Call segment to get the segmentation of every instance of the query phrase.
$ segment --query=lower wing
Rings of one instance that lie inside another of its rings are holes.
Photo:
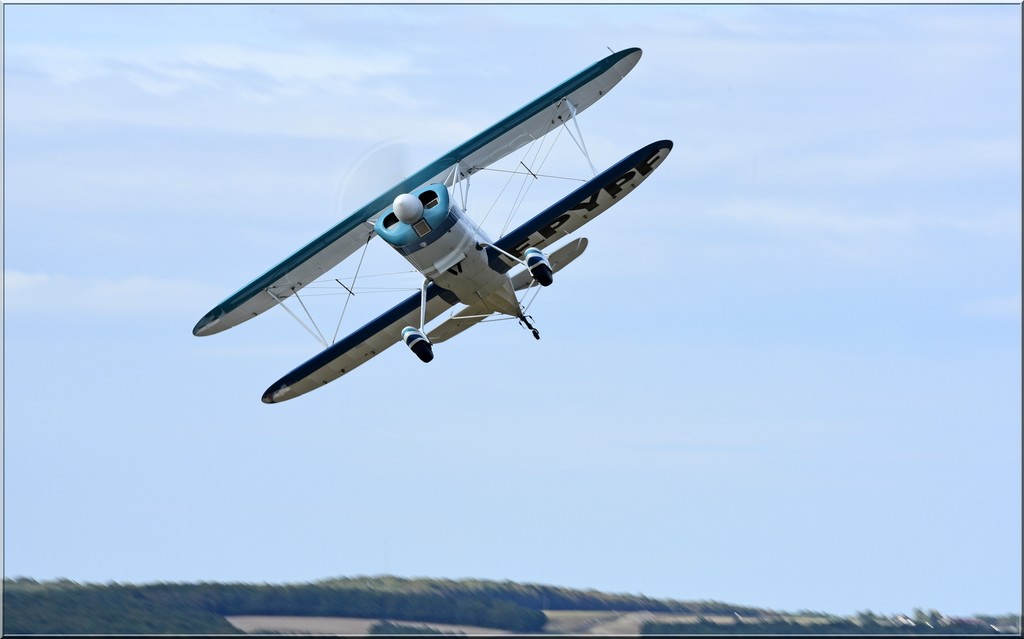
[[[668,140],[662,140],[648,145],[627,156],[554,204],[495,242],[496,246],[520,259],[527,248],[542,248],[554,243],[581,227],[621,200],[643,182],[664,160],[672,149],[673,143]],[[510,270],[516,263],[502,255],[501,259]]]
[[[419,325],[421,292],[417,292],[356,331],[327,348],[271,385],[263,395],[262,402],[270,404],[288,400],[320,387],[344,375],[401,340],[401,330],[408,325]],[[426,321],[430,322],[458,302],[448,302],[441,295],[442,289],[431,284],[427,291]]]
[[[665,140],[650,144],[631,154],[496,242],[500,249],[521,258],[526,248],[540,248],[556,242],[620,201],[633,190],[665,159],[672,147],[672,142]],[[421,293],[417,292],[363,327],[318,354],[283,377],[268,388],[262,397],[264,403],[275,403],[291,399],[337,379],[401,340],[404,326],[419,326]],[[426,323],[434,319],[459,302],[438,286],[431,283],[427,290]],[[452,325],[438,327],[436,335],[442,339],[448,339],[484,319],[480,314],[467,309],[456,316]],[[586,240],[582,238],[566,245],[551,255],[552,265],[561,268],[577,257],[586,247]],[[512,280],[518,290],[530,284],[521,272]],[[508,269],[517,264],[504,256],[499,256]]]

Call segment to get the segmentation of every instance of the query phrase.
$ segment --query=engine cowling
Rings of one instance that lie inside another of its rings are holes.
[[[416,328],[411,327],[405,327],[402,331],[402,337],[403,341],[423,363],[430,362],[433,358],[432,346],[429,340],[423,332]]]
[[[398,195],[391,206],[383,212],[374,225],[374,231],[389,244],[403,254],[408,255],[426,246],[449,230],[455,222],[457,215],[447,189],[443,184],[437,183],[419,188],[411,192]]]
[[[524,260],[533,278],[542,286],[547,287],[553,283],[553,270],[547,257],[543,252],[535,248],[528,248],[524,253]]]

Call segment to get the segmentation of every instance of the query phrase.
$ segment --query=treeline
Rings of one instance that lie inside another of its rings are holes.
[[[81,584],[65,581],[39,583],[29,579],[5,580],[4,605],[4,632],[11,633],[228,633],[237,631],[222,617],[234,615],[307,616],[331,616],[472,625],[521,632],[539,632],[548,620],[542,610],[598,610],[670,612],[700,614],[758,614],[762,610],[714,602],[685,602],[542,585],[478,580],[409,579],[384,576],[331,579],[308,584],[279,585],[232,583],[162,583],[143,585],[117,584]]]
[[[222,617],[234,615],[309,616],[334,616],[472,625],[522,632],[538,632],[548,620],[543,612],[482,595],[448,594],[429,592],[389,592],[358,587],[342,587],[323,584],[275,585],[201,583],[196,584],[104,585],[63,582],[39,583],[29,580],[5,580],[4,599],[4,633],[206,633],[235,631]]]
[[[220,615],[209,611],[170,606],[148,597],[138,587],[114,586],[83,586],[67,581],[43,583],[21,580],[5,580],[3,598],[3,634],[169,634],[242,634]]]
[[[548,619],[542,610],[643,611],[698,615],[695,623],[663,623],[652,620],[642,627],[642,634],[995,634],[992,625],[1019,633],[1019,621],[1012,615],[959,619],[915,610],[916,623],[903,615],[888,618],[866,611],[852,619],[808,612],[800,616],[815,617],[818,623],[798,623],[774,611],[709,601],[687,602],[542,585],[478,580],[409,579],[384,576],[329,579],[313,583],[282,585],[232,583],[80,584],[66,580],[46,582],[24,579],[4,580],[3,609],[3,634],[212,634],[241,633],[223,618],[236,615],[351,617],[377,620],[375,634],[405,633],[410,627],[400,622],[418,622],[418,632],[434,632],[422,626],[428,623],[480,626],[522,633],[542,631]],[[704,616],[737,615],[734,623],[716,623]]]
[[[201,583],[197,584],[160,584],[137,587],[145,589],[148,595],[177,606],[187,606],[227,615],[316,616],[354,617],[473,625],[528,632],[541,629],[547,620],[542,612],[484,596],[473,596],[425,592],[388,592],[366,588],[349,588],[322,584],[268,585]]]
[[[431,593],[447,595],[482,597],[506,601],[523,607],[541,610],[583,610],[628,612],[633,611],[669,612],[685,614],[731,614],[735,612],[746,615],[757,615],[771,612],[764,609],[742,606],[714,601],[687,602],[668,599],[655,599],[640,595],[607,593],[595,590],[581,590],[555,586],[519,583],[510,581],[423,579],[411,579],[388,576],[339,578],[320,581],[319,585],[344,588],[364,588],[397,593]]]
[[[641,635],[790,635],[893,635],[953,635],[976,634],[999,634],[989,626],[970,624],[961,624],[932,627],[922,624],[912,625],[862,625],[846,619],[835,619],[825,623],[803,623],[781,620],[758,622],[717,623],[704,619],[689,623],[676,623],[646,622],[641,629]]]
[[[369,628],[368,635],[463,635],[466,633],[458,632],[445,632],[429,626],[407,625],[383,621],[375,624]]]

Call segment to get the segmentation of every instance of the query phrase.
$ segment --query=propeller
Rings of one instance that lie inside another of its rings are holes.
[[[335,193],[334,204],[335,220],[343,219],[404,179],[409,174],[408,145],[402,138],[394,138],[365,148],[359,153],[340,178]],[[392,257],[389,252],[382,251],[375,255],[367,256],[365,250],[358,260],[353,262],[354,274],[348,273],[340,279],[329,279],[326,284],[332,288],[335,282],[341,286],[334,291],[348,291],[335,329],[334,338],[336,340],[354,292],[358,275],[372,277],[370,289],[380,292],[386,292],[393,288],[394,292],[404,294],[415,286],[404,286],[403,276],[408,277],[405,272],[391,273],[394,268],[387,262]],[[390,274],[386,281],[381,280],[382,274]],[[325,304],[331,298],[325,297]]]
[[[335,209],[339,218],[343,218],[381,193],[404,179],[408,173],[408,143],[399,139],[393,139],[369,147],[362,151],[348,168],[339,183],[335,198]]]

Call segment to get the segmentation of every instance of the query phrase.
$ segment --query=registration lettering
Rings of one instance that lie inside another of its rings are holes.
[[[532,233],[528,238],[514,248],[512,253],[520,257],[528,247],[540,245],[558,233],[560,228],[572,219],[574,215],[579,216],[581,212],[583,220],[587,220],[587,214],[598,214],[610,206],[628,186],[635,187],[638,176],[641,181],[651,173],[662,158],[661,153],[656,153],[621,175],[616,179],[609,182],[567,212],[560,215],[545,226]],[[580,221],[562,232],[567,233],[582,225],[583,221]]]

